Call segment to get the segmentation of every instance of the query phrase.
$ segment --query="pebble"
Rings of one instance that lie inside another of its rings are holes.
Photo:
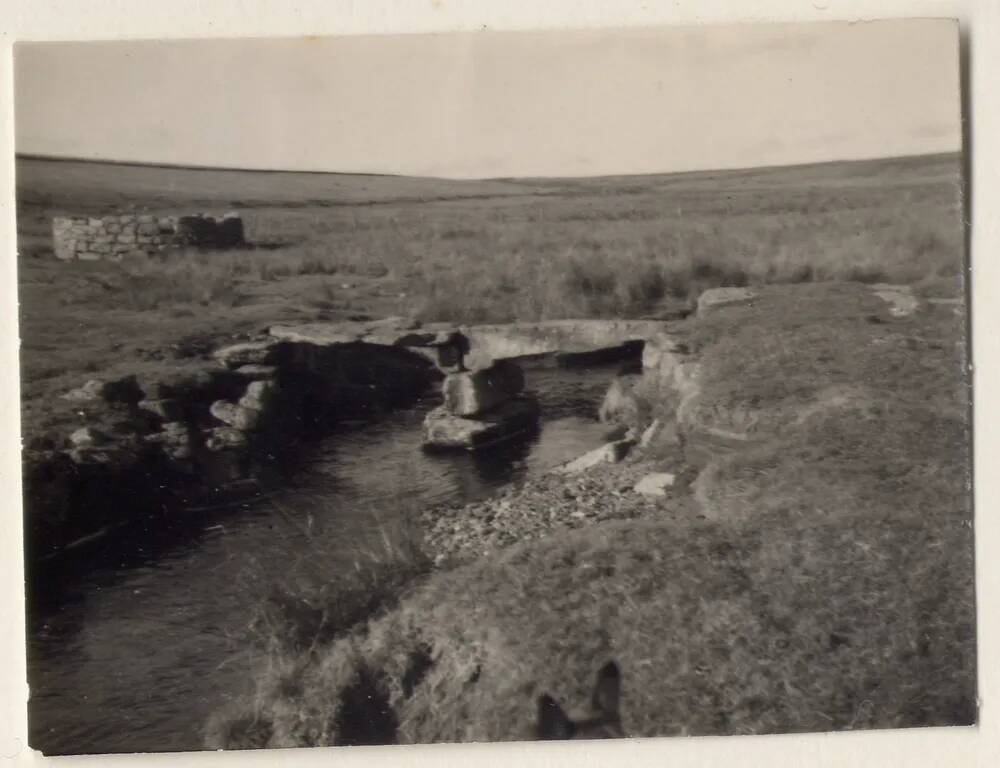
[[[421,513],[420,520],[433,560],[439,565],[472,560],[520,541],[542,537],[559,530],[579,529],[591,524],[617,519],[630,519],[647,515],[662,514],[662,501],[632,491],[650,467],[625,464],[604,464],[584,475],[570,476],[551,474],[535,478],[518,487],[509,487],[495,497],[465,506],[446,506],[428,509]]]

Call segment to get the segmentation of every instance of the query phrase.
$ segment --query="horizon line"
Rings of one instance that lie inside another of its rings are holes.
[[[964,156],[964,146],[953,150],[890,155],[851,157],[753,166],[711,167],[696,169],[647,171],[636,173],[623,172],[588,175],[569,175],[551,176],[539,175],[464,177],[423,175],[370,171],[345,171],[278,168],[253,168],[230,166],[222,166],[98,158],[91,158],[69,155],[51,155],[29,152],[25,153],[14,151],[15,161],[23,159],[51,162],[73,162],[181,170],[276,174],[280,173],[322,175],[357,176],[479,182],[490,181],[511,181],[541,179],[592,179],[627,176],[674,175],[719,172],[732,172],[782,168],[806,167],[839,163],[852,163],[885,161],[924,157]]]

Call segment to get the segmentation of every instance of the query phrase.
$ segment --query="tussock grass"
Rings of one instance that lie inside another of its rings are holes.
[[[120,275],[111,278],[111,282],[124,306],[132,310],[143,311],[186,305],[214,305],[233,306],[237,300],[236,280],[247,271],[246,265],[228,253],[222,254],[185,250],[158,258],[146,256],[131,258],[124,264]]]
[[[786,518],[756,518],[752,527],[709,523],[678,527],[652,522],[603,524],[590,530],[515,548],[498,558],[438,576],[361,635],[338,640],[315,664],[299,669],[292,684],[274,685],[262,716],[271,729],[270,747],[342,743],[352,736],[341,732],[343,695],[366,674],[399,723],[393,738],[406,742],[531,739],[535,697],[545,691],[566,702],[586,702],[596,667],[613,657],[624,670],[622,716],[628,735],[756,733],[966,723],[974,719],[974,636],[971,603],[971,533],[960,526],[930,529],[919,522],[900,522],[881,515],[850,526],[842,520],[789,527]],[[420,658],[429,659],[419,684],[408,689],[404,684]]]
[[[846,166],[857,175],[848,178],[836,164],[805,174],[799,169],[594,180],[534,182],[535,190],[512,186],[509,195],[361,205],[328,206],[319,201],[299,207],[253,207],[242,211],[250,241],[274,244],[273,248],[207,254],[185,253],[126,267],[126,302],[137,310],[177,303],[229,302],[247,282],[278,283],[297,276],[358,276],[387,280],[409,294],[408,310],[427,320],[483,322],[605,316],[642,316],[664,304],[687,305],[705,288],[728,285],[840,281],[913,283],[944,278],[957,284],[963,250],[957,163],[954,159],[932,158],[896,163]]]
[[[239,744],[246,748],[263,747],[273,735],[270,712],[276,693],[295,697],[300,691],[298,677],[330,643],[392,607],[429,572],[431,565],[424,551],[421,530],[401,517],[385,521],[372,512],[373,530],[353,547],[353,567],[339,572],[331,571],[329,562],[343,562],[343,526],[333,517],[322,523],[312,514],[302,515],[275,502],[285,529],[275,534],[271,547],[284,555],[285,566],[279,574],[264,565],[273,561],[273,550],[263,562],[253,552],[234,554],[244,560],[241,583],[250,609],[246,636],[237,640],[256,671],[253,694],[234,699],[217,711],[205,726],[206,744],[215,749]]]
[[[309,514],[302,523],[289,512],[282,509],[282,517],[293,534],[276,537],[274,546],[285,551],[286,566],[280,574],[264,570],[253,553],[248,553],[244,579],[247,593],[257,597],[249,627],[258,647],[269,654],[309,654],[395,600],[407,585],[429,569],[430,564],[423,551],[421,533],[417,527],[400,519],[382,520],[373,512],[374,534],[352,548],[354,560],[351,570],[331,574],[328,566],[334,551],[342,547],[343,532],[335,522],[319,523]]]
[[[943,277],[952,279],[957,290],[961,259],[961,231],[957,218],[923,217],[916,211],[899,211],[891,221],[881,219],[885,211],[818,213],[815,219],[733,217],[733,222],[697,216],[664,221],[662,232],[609,232],[609,243],[578,243],[528,258],[516,251],[483,254],[481,260],[453,258],[445,268],[425,268],[420,276],[427,296],[421,313],[426,319],[476,322],[573,317],[631,317],[645,315],[665,300],[688,306],[708,287],[839,281],[911,283]]]
[[[157,257],[139,256],[127,260],[119,273],[105,279],[105,283],[120,297],[126,307],[139,311],[187,305],[210,305],[235,306],[241,299],[240,286],[254,280],[261,282],[274,282],[295,276],[364,275],[383,278],[388,272],[388,268],[377,262],[348,257],[338,258],[330,256],[322,244],[308,243],[276,250],[233,250],[218,252],[195,249],[170,250]]]
[[[920,407],[963,426],[969,396],[963,384],[965,377],[964,319],[949,308],[925,304],[913,317],[893,318],[886,303],[869,291],[849,285],[804,285],[790,291],[763,289],[749,306],[724,310],[688,321],[688,343],[699,359],[701,392],[689,411],[692,421],[702,425],[743,430],[751,437],[774,436],[803,416],[802,408],[830,404],[834,411],[846,410],[872,424],[884,419],[906,426],[899,408]]]

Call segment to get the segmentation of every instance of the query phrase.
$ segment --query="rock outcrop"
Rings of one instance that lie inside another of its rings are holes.
[[[697,313],[702,316],[710,312],[726,306],[737,304],[747,304],[756,297],[756,293],[748,288],[740,287],[723,287],[706,290],[700,295],[697,304]]]
[[[623,460],[635,444],[633,439],[628,437],[607,443],[557,468],[555,472],[568,475],[580,473],[600,465],[610,463],[617,463]]]

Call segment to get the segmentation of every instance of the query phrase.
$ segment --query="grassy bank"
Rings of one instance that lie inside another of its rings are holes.
[[[961,307],[923,301],[912,315],[896,316],[872,290],[856,284],[764,288],[754,301],[689,319],[682,331],[699,364],[694,387],[679,419],[683,459],[690,469],[662,504],[687,516],[647,511],[638,519],[598,521],[574,531],[552,524],[552,533],[416,583],[398,602],[307,654],[286,654],[259,676],[259,696],[227,718],[229,745],[283,746],[346,743],[501,740],[533,737],[536,697],[547,692],[571,708],[586,703],[597,668],[613,659],[623,671],[622,721],[630,736],[758,733],[958,724],[975,721],[975,632],[967,409]],[[588,476],[620,495],[620,473],[612,468]],[[703,451],[704,439],[723,427],[732,438],[726,447]],[[659,470],[664,462],[652,450],[633,459],[637,466]],[[663,389],[652,409],[673,412],[672,392]],[[538,497],[509,497],[545,515]]]

